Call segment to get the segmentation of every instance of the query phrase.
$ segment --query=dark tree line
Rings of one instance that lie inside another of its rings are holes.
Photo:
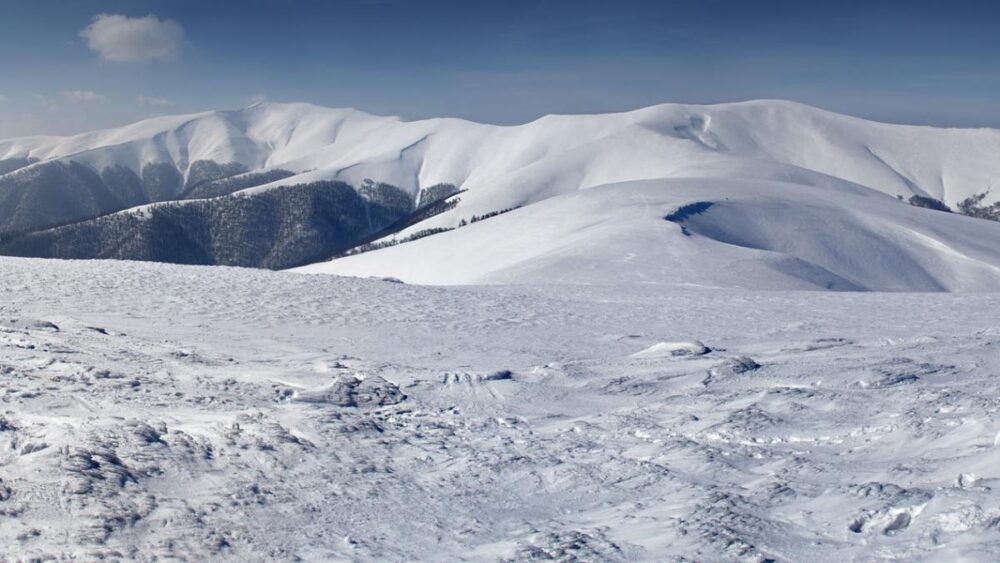
[[[0,234],[5,236],[69,224],[143,204],[177,199],[188,189],[192,190],[205,186],[214,186],[216,182],[245,170],[241,165],[234,163],[221,164],[210,161],[198,161],[192,164],[187,183],[175,164],[166,162],[146,164],[139,173],[122,165],[107,166],[99,172],[92,167],[75,161],[54,161],[42,163],[28,159],[9,159],[0,162]],[[244,180],[239,190],[258,180],[280,179],[277,173],[266,177]]]
[[[280,269],[306,264],[352,247],[360,240],[410,212],[413,203],[401,200],[389,188],[375,189],[367,199],[349,185],[339,182],[318,182],[312,184],[280,187],[249,195],[236,194],[213,199],[155,204],[142,209],[103,216],[93,220],[25,235],[3,243],[0,251],[7,255],[85,259],[109,258],[193,264],[212,264]]]
[[[417,231],[405,237],[368,242],[357,246],[340,255],[340,257],[354,255],[399,245],[442,233],[447,232],[515,210],[522,206],[516,206],[480,215],[473,215],[471,220],[462,219],[456,227],[444,227],[430,228]],[[435,215],[455,207],[460,200],[456,198],[442,201],[435,203],[442,204]],[[416,220],[406,226],[416,224]],[[383,235],[389,237],[390,232]],[[396,232],[403,229],[399,228]]]
[[[19,170],[37,162],[37,159],[29,158],[14,158],[10,159],[0,159],[0,175],[4,175]]]
[[[971,196],[958,203],[957,208],[958,213],[964,215],[981,219],[996,221],[1000,221],[1000,202],[995,202],[990,205],[983,205],[983,202],[988,195],[989,191]],[[954,212],[951,208],[944,203],[936,199],[917,195],[914,195],[908,200],[911,205],[947,212]],[[898,197],[902,200],[902,195]]]
[[[467,221],[464,219],[460,222],[459,227],[471,224],[488,219],[519,209],[521,205],[486,213],[482,215],[474,215]]]
[[[431,185],[413,195],[393,185],[367,179],[357,188],[334,181],[279,187],[252,193],[235,193],[295,175],[286,169],[247,174],[241,165],[199,161],[192,164],[187,180],[172,163],[149,163],[138,173],[124,166],[109,166],[98,172],[83,163],[57,161],[25,167],[0,176],[0,253],[9,255],[77,259],[123,259],[194,264],[212,264],[282,269],[330,258],[456,206],[458,188],[450,184]],[[417,238],[440,232],[434,229],[411,236]]]
[[[932,198],[918,195],[914,195],[909,198],[909,205],[951,213],[953,211],[946,204],[939,200]]]
[[[274,169],[269,171],[254,173],[246,173],[194,185],[185,192],[184,199],[204,199],[218,197],[231,194],[242,190],[260,186],[285,179],[295,175],[295,173],[284,169]]]
[[[989,191],[969,197],[958,204],[959,213],[973,217],[995,221],[1000,221],[1000,201],[995,202],[991,205],[983,205],[982,203],[988,194]]]

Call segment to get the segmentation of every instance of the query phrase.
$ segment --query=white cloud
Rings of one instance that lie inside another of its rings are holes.
[[[141,106],[158,107],[168,107],[176,105],[175,102],[164,97],[159,97],[139,95],[136,99],[137,104]]]
[[[95,16],[89,25],[80,32],[80,36],[87,41],[88,46],[106,60],[121,62],[138,62],[152,60],[169,61],[178,58],[185,36],[182,26],[178,22],[168,19],[161,19],[154,15],[134,18],[123,15],[109,14],[100,14]]]
[[[2,94],[0,94],[0,103],[2,103],[6,101],[8,99]]]
[[[63,91],[59,94],[65,99],[74,103],[88,103],[101,102],[106,99],[103,95],[87,90],[74,90],[70,91]]]

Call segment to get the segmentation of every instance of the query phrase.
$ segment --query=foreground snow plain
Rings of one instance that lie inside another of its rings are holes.
[[[700,561],[995,560],[1000,554],[1000,297],[994,294],[778,292],[715,290],[653,284],[420,287],[379,280],[135,263],[42,261],[2,258],[0,262],[0,399],[0,558],[260,560],[696,560]]]

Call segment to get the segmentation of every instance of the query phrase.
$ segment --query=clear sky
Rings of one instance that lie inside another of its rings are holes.
[[[451,116],[498,123],[520,123],[548,113],[589,113],[630,109],[663,102],[709,103],[760,98],[786,98],[850,114],[887,121],[939,125],[1000,127],[1000,3],[961,0],[892,2],[727,0],[241,0],[0,0],[0,138],[32,134],[62,134],[122,124],[150,115],[246,106],[254,100],[303,101],[413,118]]]

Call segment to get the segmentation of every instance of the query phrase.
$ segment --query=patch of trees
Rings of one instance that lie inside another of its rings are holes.
[[[0,159],[0,175],[4,175],[19,170],[39,161],[33,158],[14,158],[12,159]]]
[[[458,205],[460,198],[456,196],[463,191],[451,184],[440,184],[421,191],[418,195],[418,201],[425,202],[408,214],[382,230],[372,235],[348,251],[327,257],[326,260],[365,252],[398,244],[401,240],[382,240],[411,226],[452,209]],[[419,232],[415,239],[413,235],[406,237],[402,241],[407,242],[452,229],[428,229]],[[428,194],[441,199],[432,199]],[[374,185],[369,180],[368,185]]]
[[[119,200],[122,207],[130,207],[149,202],[142,179],[131,169],[120,165],[112,165],[104,168],[101,172],[101,177],[107,187]]]
[[[269,171],[254,173],[246,173],[198,184],[189,189],[184,195],[184,199],[205,199],[228,195],[242,190],[264,185],[285,179],[295,175],[295,173],[284,169],[274,169]]]
[[[336,257],[344,257],[363,253],[384,248],[396,246],[445,232],[447,232],[518,209],[523,206],[516,206],[480,215],[473,215],[470,220],[462,219],[456,227],[443,227],[424,229],[413,233],[405,237],[397,239],[396,238],[365,243],[348,250]],[[449,206],[447,210],[455,207],[458,202],[457,198],[446,201]]]
[[[487,213],[483,215],[474,215],[467,221],[464,219],[460,222],[459,227],[464,226],[495,217],[518,209],[523,206],[520,205]]]
[[[0,234],[20,232],[64,223],[84,217],[89,217],[123,208],[123,202],[109,190],[102,179],[93,168],[80,163],[55,161],[35,166],[26,167],[0,177]]]
[[[909,198],[910,205],[940,211],[951,213],[952,211],[947,205],[939,200],[932,198],[918,195],[914,195]]]
[[[107,215],[85,222],[28,234],[3,242],[0,251],[6,255],[82,259],[122,259],[193,264],[211,264],[282,269],[314,262],[357,245],[358,241],[409,213],[411,204],[404,207],[383,202],[395,202],[396,194],[378,187],[365,198],[353,187],[341,182],[317,182],[311,184],[280,187],[249,195],[237,194],[207,200],[161,203],[138,210]]]
[[[991,205],[982,205],[989,192],[988,191],[980,194],[974,195],[964,200],[958,204],[958,209],[961,214],[973,217],[1000,222],[1000,201],[995,202]]]
[[[407,192],[391,184],[380,182],[376,182],[369,178],[365,178],[358,190],[360,195],[373,203],[387,207],[402,210],[406,213],[412,212],[414,205],[414,200]]]
[[[431,228],[421,230],[399,239],[390,239],[367,243],[352,248],[347,251],[340,254],[336,257],[345,257],[368,252],[384,248],[388,248],[430,236],[454,230],[454,228],[440,227],[442,228]]]
[[[183,177],[181,173],[172,163],[164,162],[146,164],[141,170],[141,179],[147,202],[154,202],[170,200],[181,194],[183,190]]]
[[[448,198],[459,193],[460,189],[453,184],[447,183],[441,183],[422,189],[417,196],[416,208],[422,208]]]
[[[284,179],[295,174],[286,170],[274,170],[253,174],[244,174],[245,168],[237,163],[220,163],[204,160],[193,163],[186,183],[180,170],[171,162],[148,163],[139,173],[122,165],[107,166],[99,172],[89,165],[73,161],[51,161],[39,164],[36,159],[0,160],[0,235],[9,238],[14,235],[91,220],[97,217],[144,204],[186,198],[212,198]]]
[[[967,198],[957,204],[957,212],[962,215],[1000,222],[1000,201],[985,206],[983,202],[989,193],[989,189],[985,192],[974,195]],[[908,200],[911,205],[947,212],[954,212],[951,208],[939,200],[918,195],[914,195]],[[898,196],[900,200],[903,196]]]
[[[457,206],[459,189],[451,184],[439,184],[419,191],[416,197],[391,184],[367,179],[356,189],[342,182],[322,182],[279,187],[251,194],[235,193],[294,176],[293,172],[279,169],[247,174],[240,165],[198,161],[192,165],[187,182],[173,163],[150,163],[139,173],[125,166],[113,165],[98,172],[83,163],[54,161],[0,175],[0,253],[9,255],[77,259],[122,259],[195,264],[214,264],[281,269],[324,260],[412,225]],[[408,241],[441,231],[433,228],[408,236]],[[132,211],[123,210],[146,204],[152,205]]]
[[[201,185],[238,175],[247,172],[247,168],[243,165],[237,162],[221,163],[211,160],[199,160],[192,163],[188,173],[188,177],[184,187],[184,193],[187,193]]]

